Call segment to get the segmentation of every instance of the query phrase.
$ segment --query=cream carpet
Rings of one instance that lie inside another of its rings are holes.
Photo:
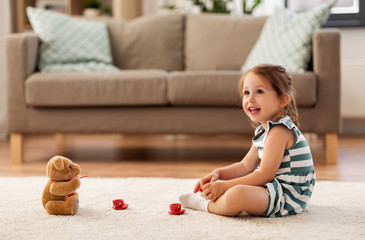
[[[188,209],[183,215],[168,215],[169,204],[177,201],[180,194],[191,192],[196,181],[192,179],[150,178],[83,178],[81,187],[78,192],[80,196],[80,206],[79,213],[74,216],[50,216],[43,208],[40,199],[47,177],[30,177],[22,178],[0,177],[0,239],[117,239],[121,240],[130,239],[251,239],[365,239],[365,182],[333,182],[317,181],[314,193],[307,210],[298,215],[281,218],[261,218],[244,215],[234,218],[215,215]],[[129,209],[116,211],[112,209],[112,201],[116,198],[124,198],[129,205]]]

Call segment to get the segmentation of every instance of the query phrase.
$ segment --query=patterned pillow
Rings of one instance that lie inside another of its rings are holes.
[[[310,61],[312,48],[312,37],[313,31],[319,28],[326,20],[329,16],[331,7],[335,4],[336,1],[332,1],[306,11],[302,13],[298,14],[287,9],[278,8],[274,11],[273,15],[268,18],[264,26],[259,38],[254,46],[241,70],[246,71],[261,63],[268,63],[281,65],[285,67],[288,72],[295,73],[304,72],[307,68],[308,62]]]
[[[96,22],[73,18],[67,15],[31,7],[27,7],[27,13],[30,21],[35,32],[39,37],[41,42],[39,56],[39,66],[40,71],[50,72],[69,71],[78,71],[82,72],[91,71],[118,71],[119,69],[113,66],[112,61],[109,37],[106,24],[101,22]]]

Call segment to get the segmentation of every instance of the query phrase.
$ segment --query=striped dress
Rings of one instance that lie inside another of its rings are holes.
[[[263,216],[266,217],[279,217],[287,215],[294,215],[303,211],[307,205],[311,196],[315,182],[315,174],[311,152],[308,143],[303,135],[288,116],[285,116],[274,122],[268,122],[268,128],[266,132],[262,125],[255,130],[255,135],[252,141],[258,150],[258,154],[261,161],[264,149],[264,143],[268,133],[274,126],[279,125],[285,126],[293,132],[296,137],[296,141],[290,149],[286,149],[280,166],[273,181],[264,185],[265,186],[270,197],[269,205]]]

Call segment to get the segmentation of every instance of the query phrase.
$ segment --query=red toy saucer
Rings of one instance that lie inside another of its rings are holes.
[[[174,212],[168,211],[169,214],[174,215],[178,215],[183,214],[186,210],[187,209],[182,209],[178,212]]]
[[[121,207],[117,207],[113,206],[113,209],[118,210],[123,210],[127,208],[128,208],[129,205],[127,204],[123,204],[123,206]]]

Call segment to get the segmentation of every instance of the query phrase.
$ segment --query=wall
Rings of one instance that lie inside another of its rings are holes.
[[[0,1],[0,37],[1,41],[0,48],[0,139],[1,139],[5,138],[7,134],[6,129],[6,86],[5,75],[6,77],[5,68],[5,52],[4,39],[6,35],[10,32],[10,12],[9,1]]]
[[[365,86],[365,49],[364,45],[365,39],[365,27],[359,27],[355,28],[340,28],[341,36],[341,76],[342,80],[341,105],[342,117],[346,119],[365,119],[365,96],[364,92]]]
[[[175,3],[175,4],[183,9],[190,9],[193,5],[193,1],[191,0],[142,0],[142,15],[150,15],[158,13],[161,11],[161,7],[165,1]],[[258,6],[255,10],[254,15],[265,15],[270,14],[273,10],[275,6],[283,6],[283,1],[281,0],[262,0],[262,4]],[[242,0],[233,0],[231,4],[234,6],[233,15],[240,15],[242,12]],[[194,11],[186,11],[189,12],[196,12]]]

